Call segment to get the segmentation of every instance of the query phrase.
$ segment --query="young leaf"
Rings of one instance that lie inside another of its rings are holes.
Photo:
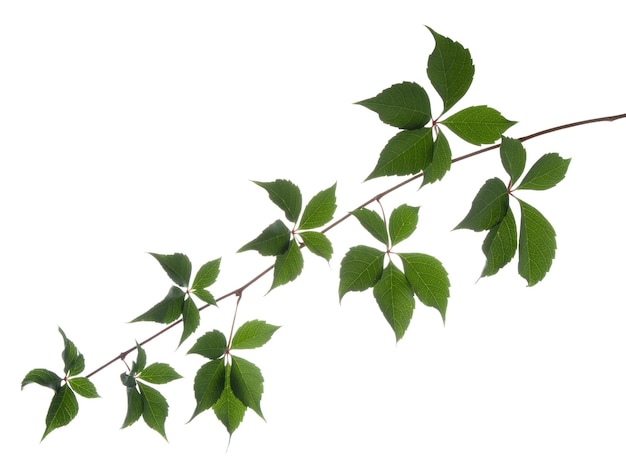
[[[221,357],[226,352],[227,346],[226,336],[221,332],[217,330],[215,330],[206,333],[200,337],[188,352],[188,354],[198,354],[213,360]]]
[[[531,167],[526,175],[517,188],[518,189],[546,190],[553,187],[563,180],[568,169],[569,164],[571,160],[562,158],[556,153],[550,153],[543,156]]]
[[[527,282],[529,286],[533,286],[544,278],[551,266],[556,253],[556,233],[552,226],[540,212],[525,202],[518,200],[521,207],[521,219],[519,245],[519,257],[518,272]]]
[[[434,143],[433,155],[432,162],[424,170],[424,179],[423,184],[429,184],[442,179],[446,173],[450,170],[451,164],[452,152],[449,143],[442,130],[440,129],[438,133],[437,138]]]
[[[415,174],[425,168],[432,158],[433,142],[432,132],[430,128],[423,128],[415,130],[405,130],[400,132],[390,139],[380,154],[377,164],[372,173],[365,179],[368,180],[381,176],[404,175]]]
[[[394,331],[397,342],[401,339],[409,325],[415,305],[414,293],[404,274],[390,261],[380,279],[373,287],[373,294],[384,316]]]
[[[457,225],[455,229],[459,229],[463,228],[477,231],[488,230],[501,221],[509,208],[509,197],[506,185],[498,178],[493,178],[486,181],[477,194],[472,203],[470,210],[464,219]]]
[[[431,117],[430,101],[426,92],[420,85],[412,82],[403,82],[384,90],[375,97],[358,102],[357,103],[377,113],[382,122],[403,129],[418,129],[423,127],[430,121]]]
[[[361,245],[350,248],[341,262],[340,273],[339,296],[340,301],[347,292],[354,291],[362,291],[372,287],[378,282],[382,275],[385,252],[366,246]]]
[[[224,424],[230,436],[236,430],[242,421],[247,408],[234,394],[230,384],[231,372],[231,365],[226,365],[225,386],[220,397],[213,407],[214,412],[219,420]]]
[[[122,428],[128,427],[137,421],[142,416],[143,410],[143,400],[141,395],[136,388],[132,387],[127,387],[127,413],[123,423]]]
[[[450,116],[441,122],[459,137],[468,142],[477,145],[493,143],[500,138],[506,130],[516,123],[506,119],[496,110],[486,106],[476,106],[464,109]]]
[[[304,231],[298,233],[307,248],[316,255],[320,256],[328,261],[331,259],[333,251],[332,244],[325,234],[314,231]]]
[[[247,407],[249,407],[257,413],[260,417],[264,419],[261,409],[260,404],[263,391],[263,377],[259,368],[252,363],[242,358],[235,356],[231,356],[232,362],[230,380],[230,384],[233,392],[238,399]]]
[[[131,322],[150,321],[168,324],[178,319],[181,315],[185,297],[185,293],[178,287],[172,286],[165,298],[143,314],[132,320]]]
[[[432,34],[435,40],[435,47],[428,60],[427,70],[427,74],[434,88],[442,98],[444,107],[443,114],[447,111],[464,96],[472,83],[474,72],[474,68],[469,50],[465,49],[461,44],[443,36],[428,28]]]
[[[500,151],[501,162],[504,168],[511,178],[510,184],[511,186],[515,184],[522,174],[525,168],[526,158],[526,151],[522,144],[519,140],[503,136]]]
[[[511,261],[515,254],[517,247],[517,230],[514,216],[510,207],[502,221],[491,228],[483,243],[482,250],[486,257],[486,263],[482,273],[481,277],[490,276],[495,274],[503,267]]]
[[[379,214],[374,211],[364,208],[350,212],[350,214],[354,216],[365,229],[376,239],[382,243],[387,247],[389,245],[389,241],[387,228],[383,219]]]
[[[153,384],[164,384],[182,378],[172,367],[165,363],[153,363],[140,372],[137,376],[137,378]]]
[[[193,290],[200,290],[205,289],[213,284],[216,280],[219,274],[220,268],[221,258],[219,258],[208,262],[201,266],[194,278],[191,288]]]
[[[132,369],[130,374],[124,372],[120,375],[120,379],[123,385],[129,388],[133,388],[136,387],[136,380],[133,373],[132,372],[134,369]]]
[[[268,193],[271,201],[284,211],[287,220],[295,223],[300,213],[302,205],[302,196],[299,188],[294,184],[287,180],[279,179],[273,182],[264,182],[252,181],[257,185],[265,189]]]
[[[140,372],[144,370],[147,362],[147,355],[145,349],[140,345],[136,342],[137,354],[137,356],[135,366],[135,373]]]
[[[39,369],[34,369],[27,373],[23,380],[21,384],[22,389],[27,385],[31,383],[35,383],[45,387],[47,387],[57,391],[61,386],[62,379],[56,374],[50,370],[38,368]]]
[[[313,197],[305,207],[298,229],[301,230],[312,229],[323,226],[331,220],[337,208],[335,191],[336,189],[336,182],[333,186],[320,192]]]
[[[263,256],[277,256],[284,253],[288,249],[290,238],[290,231],[287,227],[281,220],[277,220],[265,229],[262,232],[258,237],[248,243],[237,251],[240,252],[251,250],[256,250]]]
[[[145,422],[151,428],[159,433],[163,438],[167,440],[164,425],[168,412],[168,404],[165,398],[160,392],[153,388],[142,382],[136,382],[142,398],[143,410],[142,414]]]
[[[156,259],[174,283],[179,286],[188,288],[192,267],[189,259],[185,254],[177,253],[170,255],[159,254],[153,253],[148,253]]]
[[[405,275],[413,290],[423,305],[436,308],[440,313],[445,324],[445,318],[449,293],[450,283],[447,272],[440,261],[433,257],[425,254],[415,253],[400,253],[399,255],[402,261]]]
[[[183,323],[183,332],[180,339],[179,346],[196,330],[200,323],[200,312],[192,298],[187,298],[184,302],[182,311]]]
[[[277,257],[275,264],[273,282],[270,291],[279,286],[283,285],[296,279],[302,271],[304,263],[302,253],[299,246],[294,239],[292,240],[288,249],[285,253]]]
[[[70,387],[75,393],[80,395],[86,398],[99,398],[100,396],[97,392],[95,385],[86,377],[74,377],[68,379],[68,383]]]
[[[416,229],[418,221],[418,217],[419,207],[413,207],[405,204],[399,206],[392,211],[389,220],[389,233],[392,247],[393,246],[411,236]]]
[[[223,359],[215,359],[205,364],[197,371],[194,382],[194,391],[197,404],[190,421],[194,419],[197,415],[206,410],[211,408],[218,400],[222,395],[225,385],[225,364]]]
[[[275,331],[280,327],[268,324],[264,321],[258,320],[253,320],[244,323],[238,329],[233,337],[232,342],[231,349],[249,349],[261,347],[270,340]]]
[[[46,417],[46,428],[41,440],[42,440],[52,431],[68,424],[76,417],[79,409],[77,400],[74,393],[66,383],[58,389],[52,399]]]
[[[67,338],[63,330],[59,327],[58,329],[64,340],[64,349],[62,353],[62,358],[64,362],[64,373],[68,376],[72,376],[80,374],[84,369],[85,365],[83,355],[79,353],[78,349],[72,341]]]

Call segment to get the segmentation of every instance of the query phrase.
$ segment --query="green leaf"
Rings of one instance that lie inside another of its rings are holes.
[[[443,36],[428,28],[432,34],[435,40],[435,47],[428,60],[427,70],[427,74],[433,86],[441,97],[444,105],[443,114],[447,111],[464,96],[472,83],[474,72],[474,68],[470,52],[457,42]]]
[[[142,382],[136,382],[142,398],[143,410],[142,414],[145,422],[151,428],[159,433],[163,438],[167,440],[164,425],[166,418],[167,418],[169,406],[165,398],[160,392],[153,388]]]
[[[416,229],[418,221],[418,217],[419,207],[413,207],[405,204],[399,206],[392,211],[389,220],[389,233],[392,247],[411,236]]]
[[[59,327],[58,329],[62,336],[64,341],[64,349],[62,353],[62,358],[64,362],[64,373],[68,376],[78,375],[84,370],[85,364],[83,355],[79,353],[78,349],[72,341],[67,338],[63,330]]]
[[[221,357],[226,352],[227,346],[226,336],[221,332],[217,330],[215,330],[206,333],[200,337],[188,352],[188,354],[198,354],[213,360]]]
[[[55,373],[49,370],[45,369],[37,368],[39,369],[34,369],[27,373],[23,380],[21,384],[22,389],[27,385],[31,383],[35,383],[45,387],[50,388],[56,391],[61,387],[62,378]]]
[[[305,207],[298,229],[302,230],[320,227],[328,223],[332,218],[337,208],[335,191],[336,189],[336,183],[328,189],[323,190],[314,196]]]
[[[147,362],[147,355],[145,349],[140,345],[136,342],[137,353],[137,357],[135,367],[135,373],[140,372],[144,370]]]
[[[431,164],[428,165],[424,171],[424,184],[432,183],[438,180],[441,180],[450,169],[451,165],[452,153],[449,143],[442,130],[440,129],[434,144],[433,156]]]
[[[230,381],[232,390],[236,397],[247,407],[249,407],[257,413],[260,417],[264,419],[261,409],[260,404],[263,391],[263,377],[259,368],[252,363],[242,358],[235,356],[231,356],[232,362]]]
[[[397,342],[401,339],[409,325],[415,305],[414,294],[412,289],[404,274],[390,261],[380,279],[373,287],[373,294],[384,316],[394,331]]]
[[[178,287],[172,286],[164,299],[149,310],[131,321],[131,322],[150,321],[168,324],[176,320],[181,316],[185,298],[185,292]]]
[[[217,303],[212,293],[205,289],[194,289],[196,290],[192,290],[192,294],[194,295],[204,302],[209,304],[212,305],[217,305]]]
[[[476,231],[488,230],[501,221],[504,217],[509,207],[509,197],[506,185],[498,178],[493,178],[486,181],[477,194],[472,203],[470,210],[464,219],[457,225],[455,229],[470,229]]]
[[[68,379],[68,383],[70,387],[75,393],[80,395],[86,398],[99,398],[100,396],[97,392],[95,385],[86,377],[74,377]]]
[[[511,261],[514,256],[517,249],[517,230],[514,216],[510,207],[501,222],[491,228],[483,243],[482,250],[486,257],[486,263],[482,273],[481,277],[490,276],[495,274],[503,267]]]
[[[120,375],[120,379],[123,385],[127,387],[132,388],[136,387],[136,380],[133,373],[132,375],[131,375],[125,372],[124,372]],[[131,372],[132,374],[132,369]]]
[[[382,122],[403,129],[418,129],[423,127],[430,121],[431,117],[430,101],[426,92],[420,85],[412,82],[403,82],[384,90],[375,97],[358,102],[357,103],[377,113]]]
[[[223,359],[216,359],[205,364],[197,371],[194,382],[194,391],[197,404],[190,421],[194,419],[197,415],[206,410],[211,408],[220,398],[225,388],[225,375],[226,371],[225,364]]]
[[[275,331],[279,329],[279,326],[272,325],[260,320],[254,320],[243,323],[236,332],[232,340],[231,349],[249,349],[261,347],[270,340]]]
[[[266,228],[258,237],[248,243],[237,251],[240,252],[251,250],[256,250],[263,256],[277,256],[285,252],[288,249],[291,233],[287,227],[281,220],[277,220]]]
[[[201,266],[194,278],[191,289],[194,290],[200,290],[205,289],[213,284],[216,280],[219,274],[220,268],[221,258],[219,258],[208,262]]]
[[[493,143],[500,138],[505,131],[516,123],[506,119],[496,110],[483,105],[466,108],[450,116],[441,122],[458,136],[468,142],[477,145]]]
[[[300,237],[307,248],[316,255],[320,256],[328,261],[331,259],[333,251],[332,244],[325,234],[314,231],[304,231],[299,233]]]
[[[366,179],[367,180],[382,176],[403,175],[415,174],[425,168],[432,158],[433,142],[432,132],[430,128],[424,128],[415,130],[407,130],[400,132],[390,139],[380,154],[376,167]]]
[[[445,324],[446,311],[449,294],[450,283],[447,272],[441,262],[435,258],[426,254],[414,253],[400,253],[399,255],[402,261],[405,275],[413,290],[423,305],[436,308],[440,313]]]
[[[128,427],[137,421],[142,416],[143,410],[143,400],[141,394],[133,387],[127,387],[127,413],[123,423],[122,428]]]
[[[292,240],[288,249],[285,253],[277,257],[274,268],[274,276],[272,285],[270,291],[279,286],[283,285],[296,279],[302,271],[304,263],[303,256],[299,246],[294,239]]]
[[[503,167],[509,175],[511,179],[510,184],[511,186],[515,184],[522,174],[524,170],[526,162],[526,151],[522,144],[519,140],[503,136],[500,151],[500,155]]]
[[[521,276],[526,279],[529,286],[533,286],[544,278],[551,266],[556,253],[556,233],[552,226],[540,212],[525,202],[518,200],[521,207],[521,219],[519,245],[519,258],[518,271]]]
[[[137,378],[153,384],[164,384],[182,378],[172,367],[165,363],[153,363],[140,372],[137,376]]]
[[[546,190],[553,187],[563,180],[566,174],[571,159],[563,159],[556,153],[550,153],[543,156],[531,167],[526,175],[517,188],[518,189]]]
[[[264,182],[252,181],[257,185],[265,189],[268,193],[271,201],[284,211],[287,220],[295,223],[300,213],[302,205],[302,196],[299,188],[294,184],[287,180],[279,179],[273,182]]]
[[[364,208],[350,212],[350,214],[354,216],[365,229],[376,239],[385,245],[386,248],[389,244],[389,241],[387,228],[383,219],[379,214],[374,211]]]
[[[341,262],[340,273],[339,295],[340,301],[347,292],[354,291],[362,291],[372,287],[378,282],[382,275],[385,252],[366,246],[360,245],[351,248],[346,254]]]
[[[231,371],[231,365],[226,365],[225,386],[220,397],[213,407],[214,412],[218,418],[226,428],[230,435],[236,430],[242,421],[247,408],[235,395],[230,385]]]
[[[179,346],[196,330],[200,323],[200,312],[192,298],[188,298],[184,301],[182,313],[183,321],[183,332],[180,339]]]
[[[66,383],[58,389],[52,399],[46,417],[46,428],[42,438],[42,440],[51,432],[56,429],[64,426],[70,423],[76,416],[79,409],[77,400],[74,393]]]
[[[159,254],[153,253],[148,253],[156,259],[174,283],[179,286],[188,288],[192,267],[189,259],[185,254],[177,253],[170,255]]]

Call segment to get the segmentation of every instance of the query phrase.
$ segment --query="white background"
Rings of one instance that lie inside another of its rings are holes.
[[[413,2],[387,1],[233,2],[3,2],[0,7],[0,166],[3,398],[0,440],[4,460],[63,462],[68,458],[101,462],[179,459],[207,462],[350,462],[386,460],[435,463],[624,462],[626,458],[624,251],[622,230],[625,120],[572,129],[527,142],[529,164],[547,151],[572,159],[566,180],[552,191],[519,195],[544,213],[558,232],[557,257],[545,281],[528,289],[513,263],[495,277],[478,280],[484,260],[480,247],[485,234],[452,230],[467,212],[474,194],[487,178],[504,175],[496,150],[454,166],[444,181],[420,191],[413,184],[383,200],[388,212],[402,202],[421,206],[418,232],[397,250],[431,253],[446,264],[452,283],[446,328],[435,310],[418,305],[406,336],[398,345],[369,292],[347,294],[340,307],[337,296],[339,261],[350,246],[375,242],[351,220],[329,233],[336,252],[330,265],[307,252],[304,273],[296,282],[265,295],[271,280],[266,277],[244,293],[236,323],[257,318],[282,326],[268,345],[245,356],[262,368],[266,381],[262,404],[267,424],[249,411],[226,452],[229,436],[210,410],[185,425],[194,408],[192,379],[203,358],[185,355],[193,338],[176,351],[179,328],[147,345],[148,361],[170,362],[186,378],[161,387],[171,406],[166,426],[169,444],[142,422],[122,431],[126,397],[118,375],[125,370],[121,361],[92,377],[103,399],[81,400],[78,418],[39,444],[51,391],[32,385],[20,391],[21,378],[35,366],[62,371],[60,325],[85,355],[89,372],[160,328],[156,323],[126,324],[165,296],[170,281],[148,252],[187,254],[196,266],[222,256],[222,273],[213,290],[217,297],[241,285],[272,262],[252,252],[234,252],[282,214],[250,180],[290,179],[301,187],[306,199],[337,181],[338,217],[398,181],[390,178],[363,183],[394,130],[381,123],[375,114],[353,103],[406,79],[426,86],[436,112],[442,108],[424,73],[434,42],[424,24],[470,48],[476,69],[474,84],[457,108],[487,103],[518,123],[507,134],[516,138],[554,125],[626,112],[623,17],[617,2]],[[232,298],[204,312],[198,335],[215,328],[228,333],[235,302]],[[475,150],[450,135],[456,156]]]

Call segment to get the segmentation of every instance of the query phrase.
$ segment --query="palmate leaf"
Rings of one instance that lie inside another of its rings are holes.
[[[185,292],[178,287],[172,286],[165,298],[143,314],[132,320],[131,322],[150,321],[168,324],[176,320],[181,316],[185,298]]]
[[[413,82],[403,82],[384,90],[375,97],[358,102],[357,103],[377,113],[382,122],[403,129],[418,129],[423,127],[431,120],[431,114],[429,97],[423,87]]]
[[[220,268],[221,258],[219,258],[208,262],[201,266],[194,278],[191,288],[193,290],[200,290],[205,289],[214,284],[219,274]]]
[[[223,359],[215,359],[200,367],[196,374],[194,382],[194,392],[196,400],[196,407],[190,420],[191,421],[200,413],[211,408],[220,399],[225,387],[225,383],[226,367]]]
[[[496,110],[486,106],[476,106],[464,109],[450,116],[441,122],[459,137],[468,142],[477,145],[493,143],[500,138],[506,130],[516,123],[505,118]]]
[[[444,324],[449,294],[450,283],[447,272],[441,262],[435,258],[429,255],[418,253],[399,253],[403,266],[405,276],[420,301],[425,305],[437,309],[441,315]]]
[[[263,377],[260,370],[256,365],[242,358],[231,355],[231,362],[230,385],[235,396],[241,401],[243,405],[250,408],[256,412],[260,417],[264,419],[260,404],[263,392]]]
[[[266,323],[266,321],[256,320],[246,322],[239,327],[235,333],[232,340],[231,349],[251,349],[261,347],[270,340],[272,336],[280,327]]]
[[[43,440],[48,434],[54,430],[70,423],[77,415],[79,408],[75,394],[70,388],[68,384],[65,384],[58,389],[52,399],[46,417],[46,428],[41,440]]]
[[[56,392],[61,386],[62,378],[55,373],[47,369],[37,368],[39,369],[34,369],[27,373],[22,381],[21,386],[22,389],[27,385],[31,383],[35,383],[45,387],[50,388]]]
[[[517,189],[546,190],[553,187],[563,180],[568,169],[569,164],[571,160],[562,158],[556,153],[550,153],[541,157],[529,170]]]
[[[274,277],[270,291],[279,286],[283,285],[296,279],[301,274],[304,264],[303,256],[300,247],[295,240],[292,240],[287,251],[276,258],[274,269]]]
[[[416,229],[418,221],[418,217],[419,207],[413,207],[405,204],[399,206],[392,211],[389,220],[389,233],[392,247],[411,236]]]
[[[298,233],[304,244],[312,253],[330,261],[333,251],[332,243],[330,241],[324,233],[313,231],[304,231]]]
[[[221,395],[213,407],[214,412],[218,418],[224,425],[231,436],[241,423],[245,414],[247,408],[237,396],[235,396],[231,387],[231,365],[226,365],[225,381],[225,385]]]
[[[556,253],[556,233],[553,227],[541,213],[533,207],[518,199],[521,207],[521,218],[519,244],[519,257],[518,272],[527,282],[529,286],[533,286],[544,278],[551,266]]]
[[[138,373],[137,378],[153,384],[164,384],[182,378],[172,367],[165,363],[153,363]]]
[[[188,354],[198,354],[208,358],[214,360],[223,356],[227,348],[227,343],[225,335],[221,332],[217,330],[215,330],[206,333],[198,338],[196,342],[188,352]]]
[[[486,257],[486,263],[482,273],[481,277],[490,276],[495,274],[503,267],[511,261],[514,256],[517,249],[517,229],[515,219],[511,209],[509,208],[503,219],[497,224],[490,229],[483,243],[482,250]]]
[[[423,184],[429,184],[442,179],[449,170],[451,166],[452,152],[448,141],[440,127],[434,146],[432,161],[424,170]]]
[[[503,166],[511,178],[510,185],[514,185],[521,176],[525,168],[526,160],[526,152],[520,140],[509,138],[503,135],[500,150],[500,155]]]
[[[296,222],[301,211],[302,205],[302,196],[299,188],[289,180],[279,179],[272,182],[266,182],[252,181],[257,185],[266,190],[269,195],[271,201],[284,211],[287,221]]]
[[[314,196],[307,204],[304,209],[298,228],[300,230],[314,229],[324,225],[331,221],[337,207],[336,200],[336,183],[327,189],[323,190]]]
[[[405,130],[400,132],[390,139],[382,151],[380,155],[376,166],[372,172],[366,179],[367,180],[383,176],[402,175],[416,174],[425,168],[432,159],[433,141],[432,131],[429,127],[415,130]]]
[[[159,433],[163,438],[167,440],[164,424],[168,414],[169,407],[167,401],[163,395],[154,388],[142,382],[137,382],[142,401],[142,413],[145,423],[151,428]]]
[[[365,229],[377,240],[387,247],[389,244],[389,240],[387,228],[383,219],[380,215],[374,211],[364,208],[350,212],[350,214],[354,216]]]
[[[488,230],[501,221],[509,208],[509,197],[506,185],[499,178],[493,178],[486,181],[477,194],[472,203],[470,210],[466,216],[454,229],[468,229],[476,231]]]
[[[285,224],[281,220],[277,220],[266,228],[262,232],[259,236],[242,247],[237,251],[240,252],[251,250],[256,250],[263,256],[277,256],[283,254],[287,249],[289,245],[291,233]]]
[[[179,253],[168,255],[153,253],[148,253],[156,259],[174,283],[179,286],[184,287],[188,287],[192,268],[190,260],[186,255]]]
[[[390,261],[382,273],[381,277],[373,288],[373,294],[384,316],[394,331],[397,342],[401,339],[409,325],[415,305],[414,292],[404,274]]]
[[[354,291],[362,291],[372,287],[380,280],[383,270],[385,252],[366,246],[360,245],[351,248],[346,254],[341,262],[340,273],[339,296],[340,301],[347,292]]]

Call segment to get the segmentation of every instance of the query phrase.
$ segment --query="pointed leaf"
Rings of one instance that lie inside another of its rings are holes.
[[[481,277],[490,276],[495,274],[503,267],[511,261],[514,256],[517,249],[517,229],[514,216],[510,207],[505,216],[500,223],[491,228],[483,243],[482,250],[486,257],[486,263],[482,273]]]
[[[231,365],[226,365],[225,386],[220,397],[213,407],[214,412],[218,418],[226,428],[230,436],[236,430],[242,421],[247,408],[234,394],[230,384],[231,372]]]
[[[212,293],[205,289],[194,289],[196,290],[192,290],[192,294],[194,295],[204,302],[209,304],[212,305],[217,305],[217,303]]]
[[[488,230],[501,221],[509,208],[509,196],[505,185],[499,178],[493,178],[486,181],[477,194],[472,203],[470,210],[464,219],[457,225],[455,229],[470,229],[476,231]]]
[[[327,224],[332,218],[337,208],[335,191],[336,189],[336,182],[333,186],[320,192],[313,197],[305,207],[298,229],[300,230],[313,229]]]
[[[39,369],[34,369],[27,373],[23,380],[21,384],[22,389],[27,385],[31,383],[35,383],[40,385],[46,387],[50,388],[56,391],[61,387],[62,378],[55,373],[49,370],[45,369],[37,368]]]
[[[200,337],[188,352],[188,354],[198,354],[213,360],[221,357],[226,352],[227,346],[226,336],[221,332],[217,330],[215,330],[206,333]]]
[[[429,28],[435,40],[435,47],[428,60],[427,74],[433,86],[441,97],[444,105],[443,114],[447,111],[464,96],[472,83],[474,72],[474,68],[471,56],[469,50],[465,49],[461,44],[439,34]]]
[[[197,415],[206,410],[211,408],[218,400],[222,395],[225,385],[225,375],[226,371],[223,359],[216,359],[205,364],[197,371],[194,382],[194,391],[197,404],[190,421],[194,419]]]
[[[447,272],[440,261],[433,257],[425,254],[415,253],[400,253],[399,255],[402,261],[405,275],[413,290],[421,302],[426,306],[433,307],[439,311],[444,322],[445,320],[450,284]]]
[[[80,395],[86,398],[99,398],[100,396],[97,392],[95,385],[86,377],[74,377],[67,380],[70,387],[75,393]]]
[[[432,183],[438,180],[441,180],[450,169],[451,165],[452,153],[449,143],[442,130],[440,129],[438,133],[437,138],[434,143],[433,157],[431,162],[424,171],[424,184]]]
[[[251,250],[256,250],[263,256],[276,256],[285,252],[288,249],[291,233],[287,227],[281,220],[277,220],[266,228],[262,232],[258,237],[248,243],[237,251],[240,252]]]
[[[272,325],[260,320],[253,320],[243,323],[236,332],[232,340],[231,349],[249,349],[261,347],[270,340],[275,331],[281,327]]]
[[[503,166],[511,178],[510,185],[513,186],[521,176],[525,168],[526,160],[526,151],[522,144],[519,140],[503,136],[500,151],[500,155]]]
[[[288,220],[295,223],[300,213],[302,205],[302,196],[299,188],[289,180],[279,179],[273,182],[264,182],[252,181],[257,185],[265,189],[268,193],[271,201],[284,211],[287,219]]]
[[[261,409],[260,404],[263,391],[263,377],[259,368],[252,363],[242,358],[235,356],[231,356],[232,361],[230,381],[232,390],[235,395],[245,406],[250,408],[256,412],[260,417],[264,419]]]
[[[135,367],[136,370],[135,373],[140,372],[144,370],[147,362],[147,355],[145,349],[140,345],[136,342],[137,354],[136,362]]]
[[[128,427],[137,421],[142,416],[143,410],[143,400],[141,395],[136,388],[132,387],[127,387],[127,413],[123,423],[122,428]]]
[[[149,310],[131,321],[131,322],[150,321],[168,324],[178,319],[181,315],[185,297],[185,293],[178,287],[172,286],[164,299]]]
[[[377,283],[382,276],[385,252],[366,246],[361,245],[350,248],[344,257],[341,263],[340,274],[339,295],[340,301],[347,292],[354,291],[362,291],[372,287]]]
[[[188,288],[192,267],[189,259],[185,254],[177,253],[170,255],[159,254],[153,253],[148,253],[156,259],[174,283],[179,286]]]
[[[379,214],[374,211],[364,208],[350,212],[350,214],[354,216],[365,229],[376,239],[385,245],[386,248],[389,244],[389,241],[387,228],[383,219]]]
[[[526,175],[517,188],[518,189],[546,190],[553,187],[563,180],[566,174],[571,159],[563,159],[556,153],[550,153],[543,156],[531,167]]]
[[[164,384],[182,378],[172,367],[165,363],[153,363],[140,372],[137,376],[137,378],[153,384]]]
[[[205,289],[214,284],[219,274],[220,268],[221,258],[219,258],[208,262],[201,266],[194,278],[191,290],[198,290]]]
[[[521,276],[526,279],[529,286],[533,286],[544,278],[551,266],[556,253],[556,233],[552,226],[540,212],[525,202],[518,200],[521,207],[521,217],[519,247],[519,258],[518,271]]]
[[[477,145],[493,143],[500,138],[505,131],[516,123],[515,122],[507,120],[496,110],[486,106],[477,106],[464,109],[450,116],[441,122],[458,136],[468,142]]]
[[[63,330],[59,327],[58,329],[64,340],[64,349],[62,353],[62,358],[64,362],[64,373],[68,376],[78,375],[83,371],[85,366],[84,362],[84,358],[82,354],[81,355],[73,342],[67,338]]]
[[[358,102],[357,103],[377,113],[382,122],[403,129],[418,129],[423,127],[430,121],[431,117],[430,101],[426,92],[420,85],[412,82],[403,82],[384,90],[375,97]]]
[[[405,204],[399,206],[392,211],[389,220],[389,233],[392,247],[411,236],[416,229],[418,221],[418,217],[419,207],[413,207]]]
[[[384,316],[394,331],[397,342],[401,339],[409,325],[415,305],[414,292],[404,274],[390,261],[380,279],[373,287],[373,294]]]
[[[179,346],[196,330],[200,323],[200,312],[192,298],[188,298],[184,301],[182,313],[183,321],[183,332],[180,339]]]
[[[46,418],[46,428],[42,438],[42,440],[52,431],[68,424],[76,417],[79,409],[77,400],[74,393],[66,383],[58,389],[51,401]]]
[[[432,158],[433,144],[432,132],[430,128],[423,128],[415,130],[407,130],[400,132],[391,138],[380,154],[379,159],[375,168],[366,180],[384,176],[416,174],[425,168]]]
[[[167,418],[169,406],[165,398],[160,392],[153,388],[142,382],[137,382],[137,385],[141,394],[143,406],[143,410],[142,414],[145,422],[148,426],[159,433],[163,438],[167,440],[164,425],[166,418]]]
[[[292,240],[288,249],[285,253],[277,257],[274,268],[274,276],[272,285],[270,289],[271,290],[294,280],[299,276],[302,271],[304,263],[302,253],[299,246],[294,239]]]
[[[331,259],[333,251],[332,244],[325,234],[314,231],[305,231],[301,232],[298,232],[305,246],[314,254],[320,256],[328,261]]]

